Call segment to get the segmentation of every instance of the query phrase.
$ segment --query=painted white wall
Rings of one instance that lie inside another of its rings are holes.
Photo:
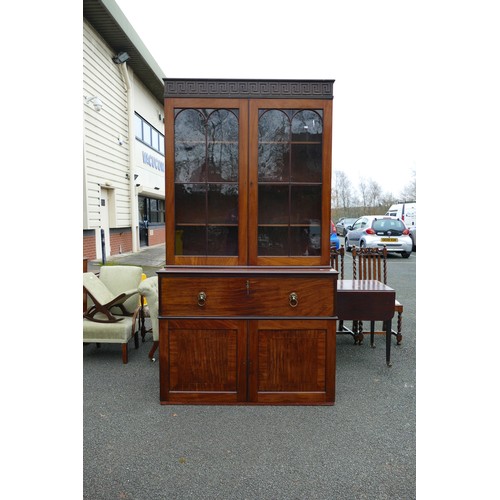
[[[138,192],[146,195],[164,199],[164,191],[165,179],[164,175],[165,165],[165,160],[164,156],[136,139],[134,150],[134,166],[135,172],[138,176],[137,181],[140,185]],[[163,135],[164,135],[163,109],[161,104],[157,101],[137,78],[134,78],[135,92],[135,111],[153,127]],[[159,190],[154,189],[159,186]]]
[[[164,156],[136,139],[133,129],[129,135],[126,85],[120,67],[112,61],[114,52],[84,18],[83,27],[83,93],[85,97],[96,96],[102,101],[102,108],[98,113],[89,105],[83,104],[83,145],[84,151],[83,180],[84,200],[83,229],[94,229],[96,233],[96,251],[99,258],[101,256],[100,239],[100,229],[102,225],[101,196],[103,188],[112,194],[113,204],[109,206],[109,219],[111,227],[132,227],[134,220],[131,211],[137,207],[136,197],[140,194],[164,199]],[[128,67],[128,73],[132,83],[133,109],[164,135],[163,115],[163,104],[156,99]],[[128,161],[132,150],[132,168]],[[132,182],[134,173],[138,175],[137,180]],[[132,203],[130,194],[135,197]],[[135,184],[141,184],[137,189]]]
[[[100,207],[100,186],[115,190],[115,210],[114,219],[117,227],[126,227],[131,225],[130,208],[130,186],[127,177],[129,152],[128,143],[119,144],[118,137],[128,137],[127,98],[124,84],[118,66],[111,61],[114,54],[89,24],[84,19],[83,82],[83,96],[98,96],[102,103],[102,109],[98,113],[90,106],[83,104],[85,165],[87,212],[87,228],[99,228],[101,224]]]

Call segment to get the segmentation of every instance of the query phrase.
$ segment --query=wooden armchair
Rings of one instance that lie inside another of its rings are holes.
[[[98,277],[92,273],[83,273],[84,290],[88,292],[89,309],[83,313],[83,344],[96,343],[99,348],[101,343],[117,343],[122,345],[122,360],[125,365],[128,361],[128,342],[134,337],[135,348],[139,348],[138,334],[136,330],[136,322],[140,309],[140,305],[138,287],[141,280],[142,268],[137,266],[102,266]]]
[[[374,280],[387,284],[387,250],[385,246],[381,249],[358,248],[353,247],[352,251],[353,265],[353,279]],[[402,321],[403,305],[396,299],[394,308],[397,315],[397,331],[392,330],[392,334],[396,337],[397,345],[400,345],[402,340]],[[362,323],[360,320],[354,329],[358,331],[355,332],[355,338],[360,345],[363,340]],[[370,334],[371,346],[374,347],[374,334],[385,334],[385,330],[374,331],[374,323],[372,320]]]

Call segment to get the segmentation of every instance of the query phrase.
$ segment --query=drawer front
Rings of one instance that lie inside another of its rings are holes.
[[[334,283],[332,279],[319,277],[226,277],[200,276],[192,277],[162,276],[160,280],[161,295],[160,316],[175,316],[179,317],[192,316],[230,316],[329,317],[334,316]]]

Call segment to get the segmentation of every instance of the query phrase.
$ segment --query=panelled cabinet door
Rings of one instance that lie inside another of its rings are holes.
[[[235,403],[247,401],[247,337],[246,322],[241,320],[197,320],[181,319],[177,320],[160,321],[160,402],[165,403]]]
[[[250,101],[249,172],[250,183],[249,196],[249,265],[327,265],[329,253],[331,162],[331,100],[303,99],[258,99]]]
[[[332,404],[335,399],[335,380],[336,324],[335,320],[249,320],[249,357],[250,361],[248,385],[250,402],[264,404]]]
[[[167,99],[165,105],[166,135],[166,190],[167,264],[184,265],[244,265],[247,261],[246,239],[247,227],[247,188],[248,106],[246,100],[232,99]]]

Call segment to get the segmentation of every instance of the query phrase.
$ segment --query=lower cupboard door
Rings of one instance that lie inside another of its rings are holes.
[[[247,400],[247,322],[240,320],[196,320],[185,319],[181,320],[160,320],[160,403],[218,404],[243,402]]]
[[[335,399],[335,361],[336,347],[335,336],[336,322],[332,320],[250,320],[249,325],[249,402],[264,404],[333,404]]]

